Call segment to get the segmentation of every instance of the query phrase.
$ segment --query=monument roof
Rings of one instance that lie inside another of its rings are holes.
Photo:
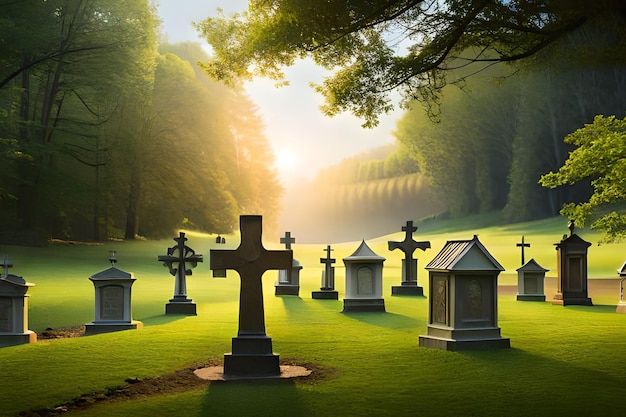
[[[442,249],[424,268],[428,270],[468,270],[491,271],[504,271],[504,269],[487,250],[478,239],[475,234],[472,240],[461,240],[447,241]]]
[[[626,276],[626,260],[624,263],[617,271],[620,276]]]
[[[546,272],[550,270],[544,268],[537,263],[533,258],[527,262],[522,266],[515,271],[532,272]]]
[[[112,267],[97,273],[91,276],[90,279],[133,279],[133,274],[121,270],[113,266]]]
[[[360,245],[353,254],[347,257],[343,258],[344,261],[349,261],[353,262],[358,261],[381,261],[381,262],[387,259],[377,254],[366,244],[364,240],[363,240]]]
[[[559,247],[563,245],[580,245],[586,247],[592,246],[591,245],[591,243],[586,241],[576,234],[575,233],[563,239],[558,243],[555,244],[555,246]]]

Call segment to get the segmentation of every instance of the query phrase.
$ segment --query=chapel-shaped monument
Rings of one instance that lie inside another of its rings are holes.
[[[275,295],[288,295],[299,296],[300,284],[300,272],[303,268],[299,261],[294,258],[292,262],[292,266],[290,270],[279,270],[277,280],[275,284]],[[287,231],[284,237],[280,237],[280,243],[284,244],[286,250],[292,250],[292,244],[295,243],[295,238],[291,236],[291,232]]]
[[[546,297],[544,291],[545,274],[548,270],[539,265],[533,258],[517,269],[518,277],[518,286],[517,301],[545,301]]]
[[[427,334],[419,336],[419,346],[451,351],[510,348],[510,339],[502,337],[498,325],[498,294],[497,279],[500,272],[505,270],[492,256],[475,235],[471,240],[448,241],[434,259],[426,265],[425,269],[429,271],[429,308]]]
[[[568,225],[570,232],[569,236],[565,235],[561,241],[555,244],[557,253],[557,293],[553,296],[552,304],[567,306],[568,305],[585,305],[589,306],[593,305],[591,298],[588,297],[588,266],[587,261],[588,249],[592,244],[584,240],[574,233],[574,222],[570,221]]]
[[[22,277],[8,273],[8,268],[12,267],[12,263],[10,263],[5,254],[3,265],[3,272],[0,278],[0,347],[11,346],[30,343],[35,343],[37,339],[36,333],[28,329],[28,300],[29,296],[26,293],[34,284],[26,282]]]
[[[343,259],[346,271],[345,284],[345,295],[343,312],[385,312],[385,305],[382,296],[382,276],[384,257],[378,255],[363,241],[353,254]]]

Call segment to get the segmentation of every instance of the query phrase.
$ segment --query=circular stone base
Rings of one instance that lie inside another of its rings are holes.
[[[225,381],[234,380],[257,379],[286,378],[292,378],[310,375],[312,371],[300,366],[280,365],[280,375],[269,375],[265,376],[261,375],[247,376],[238,375],[234,376],[225,376],[223,366],[218,366],[196,369],[193,373],[199,378],[211,381]]]

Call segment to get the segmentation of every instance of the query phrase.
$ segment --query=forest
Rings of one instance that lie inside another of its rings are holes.
[[[3,161],[0,176],[0,214],[3,219],[0,242],[32,245],[45,244],[50,238],[80,240],[153,238],[171,235],[176,228],[185,227],[208,232],[227,233],[237,227],[239,214],[244,210],[265,215],[267,227],[277,226],[277,211],[282,188],[272,167],[273,159],[256,107],[241,90],[211,80],[195,63],[209,59],[198,44],[168,44],[159,34],[159,21],[149,0],[59,0],[49,1],[0,1],[0,152]]]

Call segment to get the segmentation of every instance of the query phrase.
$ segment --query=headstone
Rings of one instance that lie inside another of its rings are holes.
[[[589,306],[593,305],[591,298],[588,297],[588,269],[587,261],[588,249],[592,244],[584,240],[574,233],[575,228],[573,220],[568,225],[570,232],[570,236],[565,235],[561,241],[555,244],[557,253],[557,293],[553,296],[552,304],[567,306],[568,305],[585,305]]]
[[[392,286],[392,295],[410,295],[423,296],[423,287],[418,286],[417,259],[413,259],[413,254],[416,249],[420,249],[424,251],[430,248],[430,241],[416,242],[411,235],[417,230],[412,221],[407,221],[406,225],[402,227],[402,231],[406,231],[404,240],[399,242],[392,241],[388,241],[388,247],[390,251],[399,249],[404,253],[405,257],[402,261],[402,280],[400,286]]]
[[[382,276],[384,257],[380,256],[373,252],[364,240],[353,254],[343,259],[346,270],[346,286],[343,312],[385,312],[385,305],[382,296]]]
[[[28,329],[28,300],[29,296],[26,293],[34,284],[26,282],[22,277],[8,273],[8,269],[14,265],[7,259],[9,258],[5,254],[2,265],[3,272],[0,278],[0,347],[12,346],[22,344],[31,343],[35,343],[37,339],[36,333]]]
[[[331,265],[337,261],[331,257],[331,251],[334,251],[328,244],[325,250],[327,256],[324,258],[320,258],[320,262],[325,265],[325,269],[322,272],[321,284],[320,291],[312,291],[312,299],[323,299],[338,300],[338,292],[334,289],[335,277],[335,268]]]
[[[522,236],[521,242],[516,244],[516,246],[521,248],[521,265],[524,265],[525,263],[525,248],[530,247],[530,244],[524,242],[524,236]]]
[[[545,274],[548,270],[542,267],[533,259],[531,259],[521,267],[517,269],[518,275],[518,288],[517,301],[545,301],[546,297],[544,291]]]
[[[210,249],[210,269],[219,276],[223,275],[223,271],[230,269],[237,271],[240,276],[239,328],[237,337],[232,339],[232,353],[224,355],[224,376],[280,376],[279,355],[273,354],[271,338],[266,335],[263,300],[262,277],[265,271],[272,269],[288,269],[293,265],[292,250],[279,250],[269,251],[264,248],[262,242],[262,216],[249,216],[240,216],[241,243],[236,250],[222,250]]]
[[[196,315],[196,304],[192,302],[192,299],[187,298],[186,281],[186,276],[192,275],[192,268],[196,267],[198,262],[203,262],[203,255],[197,255],[194,250],[184,244],[188,240],[185,236],[185,233],[180,232],[179,237],[172,239],[178,243],[167,250],[167,255],[158,256],[158,260],[168,267],[170,274],[176,277],[175,284],[174,295],[166,306],[166,314],[177,314]]]
[[[429,313],[427,335],[419,335],[419,346],[451,351],[510,348],[510,339],[501,337],[498,325],[498,294],[497,277],[504,269],[491,255],[475,235],[472,240],[448,241],[439,253],[425,268],[429,271]]]
[[[91,335],[126,330],[142,328],[144,323],[132,319],[131,307],[132,303],[132,293],[131,289],[135,279],[132,274],[121,270],[114,266],[117,261],[114,251],[111,251],[109,259],[111,263],[111,267],[93,275],[89,278],[93,283],[95,290],[95,296],[94,321],[85,325],[85,335]]]
[[[626,314],[626,301],[624,298],[624,281],[626,278],[626,262],[617,270],[620,278],[620,293],[619,302],[616,309],[616,313]]]
[[[302,269],[300,262],[293,258],[293,263],[290,271],[286,270],[279,270],[277,281],[275,285],[275,295],[291,295],[298,296],[300,287],[299,278],[300,272]],[[291,237],[290,231],[287,231],[284,237],[280,237],[280,243],[285,244],[285,249],[292,250],[291,245],[295,242],[295,238]]]

